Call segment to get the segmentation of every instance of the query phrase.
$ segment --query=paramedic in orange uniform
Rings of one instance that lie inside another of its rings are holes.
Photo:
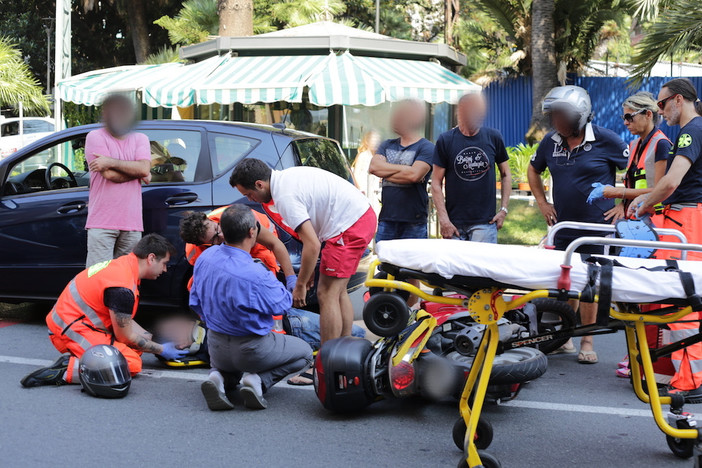
[[[228,206],[224,206],[216,209],[208,214],[201,212],[187,212],[180,223],[180,237],[186,244],[185,248],[186,258],[192,266],[205,249],[213,245],[220,245],[225,241],[219,225],[221,216]],[[277,275],[281,270],[285,277],[287,290],[291,291],[295,286],[297,279],[286,247],[278,237],[275,227],[265,214],[252,210],[255,218],[260,227],[256,244],[251,251],[252,258],[260,260],[270,271]],[[189,291],[193,281],[191,277],[188,287]]]
[[[188,351],[176,349],[173,343],[160,344],[151,340],[151,335],[133,320],[139,304],[139,284],[142,279],[156,279],[167,270],[167,264],[175,248],[164,238],[156,234],[149,234],[138,242],[131,253],[115,259],[96,264],[78,274],[66,287],[46,319],[50,339],[59,352],[71,354],[61,356],[53,365],[36,370],[23,378],[21,384],[25,387],[78,383],[78,361],[86,349],[99,344],[113,345],[125,356],[132,376],[142,370],[141,353],[146,352],[160,355],[167,359],[182,357]]]
[[[670,126],[679,125],[681,130],[670,154],[666,175],[659,180],[651,193],[637,197],[629,207],[629,214],[634,214],[639,217],[645,214],[653,214],[657,204],[663,203],[663,228],[677,229],[684,233],[689,243],[700,244],[702,239],[702,107],[694,85],[687,79],[678,78],[667,82],[661,89],[658,96],[658,106],[663,117]],[[668,393],[684,394],[688,403],[702,403],[702,343],[696,343],[672,354],[672,359],[676,372],[671,381]],[[689,321],[699,319],[699,313],[694,312],[684,318],[685,323],[670,323],[671,339],[675,341],[695,335],[699,332],[699,321]],[[680,251],[658,251],[657,258],[680,259]],[[689,252],[687,259],[692,260],[702,260],[702,253]]]

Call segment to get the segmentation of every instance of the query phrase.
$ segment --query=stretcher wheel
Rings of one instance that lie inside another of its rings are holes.
[[[485,449],[489,447],[493,439],[493,429],[491,424],[485,419],[481,417],[478,422],[474,443],[477,449]],[[464,420],[461,416],[453,426],[452,434],[454,443],[459,450],[464,450],[465,435],[467,428]]]
[[[408,291],[400,290],[394,290],[394,293],[400,296],[403,300],[408,301],[410,294]],[[384,288],[376,287],[370,287],[368,291],[370,296],[372,296],[379,293],[384,292]],[[388,275],[386,272],[381,271],[374,275],[374,279],[387,279]]]
[[[501,468],[501,465],[498,459],[493,455],[491,453],[480,450],[479,449],[478,454],[480,457],[482,464],[483,468]],[[458,463],[458,468],[470,468],[465,457]]]
[[[694,449],[695,439],[682,439],[666,436],[667,443],[670,449],[675,456],[680,458],[687,459],[692,457],[694,453]],[[690,429],[691,427],[687,421],[682,420],[677,422],[678,429]]]
[[[547,298],[540,298],[530,301],[536,307],[537,321],[537,327],[539,334],[561,330],[566,330],[575,328],[576,324],[576,314],[572,307],[566,302]],[[570,338],[567,337],[539,344],[537,348],[545,354],[552,352],[564,345]]]
[[[391,337],[397,335],[406,328],[409,320],[410,312],[405,300],[395,293],[383,292],[374,295],[366,302],[363,312],[363,318],[366,325],[371,332],[381,337]]]

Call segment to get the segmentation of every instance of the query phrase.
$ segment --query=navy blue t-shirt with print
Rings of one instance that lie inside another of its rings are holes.
[[[683,156],[689,159],[692,163],[691,167],[683,177],[680,184],[673,194],[663,204],[692,203],[702,203],[702,117],[696,117],[681,129],[680,134],[671,151],[668,161],[668,169],[676,156]]]
[[[530,164],[540,173],[548,168],[553,179],[553,190],[554,204],[558,221],[571,221],[595,223],[604,223],[604,213],[613,208],[615,203],[614,199],[600,199],[591,204],[586,203],[588,195],[592,192],[592,183],[599,182],[603,184],[614,185],[617,170],[625,169],[628,165],[629,149],[622,139],[612,131],[589,123],[583,143],[571,150],[564,147],[565,141],[555,132],[548,133],[541,142]]]
[[[381,199],[382,205],[378,221],[404,222],[421,224],[427,222],[428,209],[427,175],[420,183],[406,184],[397,184],[383,179],[382,184]],[[411,166],[417,161],[422,161],[431,168],[434,145],[426,139],[422,138],[413,144],[403,147],[400,143],[400,138],[384,140],[379,146],[375,153],[386,157],[387,163]]]
[[[433,160],[434,164],[445,169],[445,192],[447,212],[452,223],[456,225],[475,225],[489,223],[496,214],[496,165],[505,162],[509,159],[502,136],[497,130],[490,128],[482,128],[475,136],[467,137],[457,127],[440,135],[437,141]]]

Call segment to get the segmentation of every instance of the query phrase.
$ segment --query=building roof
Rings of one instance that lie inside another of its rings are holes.
[[[258,35],[258,37],[305,37],[336,36],[342,36],[363,38],[397,40],[392,37],[361,29],[355,28],[342,24],[329,21],[323,21],[295,27],[284,29]]]
[[[418,60],[438,60],[442,65],[455,69],[466,64],[466,57],[447,44],[401,40],[332,22],[320,22],[254,36],[242,37],[219,36],[208,41],[181,48],[181,58],[198,61],[216,55],[227,53],[240,56],[313,55],[327,55],[330,51],[341,52],[349,51],[358,56],[369,56]]]

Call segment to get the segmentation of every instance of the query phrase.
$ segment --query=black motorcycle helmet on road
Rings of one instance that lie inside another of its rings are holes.
[[[79,379],[84,391],[94,397],[113,398],[121,398],[127,395],[132,379],[126,359],[118,349],[109,345],[95,345],[86,350],[79,361]]]

